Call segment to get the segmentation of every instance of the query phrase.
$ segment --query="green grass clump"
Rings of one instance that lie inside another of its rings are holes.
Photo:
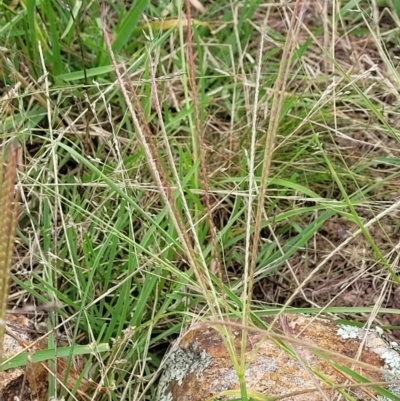
[[[4,1],[0,6],[0,137],[17,139],[22,145],[24,172],[20,174],[22,193],[10,308],[26,304],[59,305],[47,313],[48,349],[56,351],[60,335],[68,339],[70,355],[63,379],[51,376],[48,395],[71,399],[79,388],[57,387],[57,381],[66,380],[75,356],[90,343],[98,346],[85,361],[96,386],[90,396],[94,399],[130,400],[155,399],[156,380],[167,348],[190,322],[200,319],[238,317],[244,325],[259,323],[256,312],[270,308],[277,315],[296,305],[316,314],[333,303],[336,312],[372,320],[398,284],[395,253],[398,228],[385,220],[395,215],[399,179],[397,106],[400,79],[397,68],[398,22],[395,3],[359,1],[312,3],[298,1],[284,5],[253,0],[204,2],[205,11],[190,5],[192,1],[76,1]],[[373,278],[377,297],[367,305],[338,305],[347,287]],[[244,357],[230,349],[240,378],[244,376]],[[228,327],[220,329],[230,347]],[[248,394],[242,379],[241,396]],[[335,290],[318,292],[325,285]]]

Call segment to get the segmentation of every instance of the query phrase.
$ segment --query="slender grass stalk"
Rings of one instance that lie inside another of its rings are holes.
[[[12,146],[8,149],[8,152],[4,151],[1,158],[0,171],[0,263],[0,361],[2,360],[3,352],[3,344],[5,321],[7,298],[8,293],[10,269],[11,267],[17,216],[17,203],[14,189],[18,166],[19,150]],[[3,161],[6,161],[4,168]]]
[[[274,97],[270,114],[270,120],[265,141],[265,146],[261,182],[259,193],[254,233],[252,240],[252,249],[246,260],[246,269],[245,276],[249,278],[249,283],[244,283],[243,296],[244,303],[247,305],[244,317],[244,323],[250,314],[250,301],[252,297],[255,269],[259,245],[260,233],[262,216],[264,211],[264,203],[268,179],[275,143],[275,139],[278,131],[281,113],[285,100],[285,90],[292,64],[292,60],[296,43],[296,39],[301,23],[303,17],[307,8],[307,4],[297,0],[289,27],[288,38],[283,50],[282,61],[274,87],[275,96]],[[256,122],[256,108],[254,112],[253,122]],[[253,123],[253,131],[255,131],[255,127]]]
[[[193,43],[192,38],[193,34],[191,12],[191,5],[189,0],[186,0],[187,18],[187,46],[188,68],[189,84],[192,92],[193,106],[195,117],[195,131],[198,138],[199,146],[198,152],[200,159],[200,168],[202,183],[204,190],[204,197],[207,216],[212,247],[213,257],[216,266],[216,270],[221,286],[221,291],[223,302],[226,307],[226,294],[224,293],[223,274],[219,256],[216,232],[217,232],[213,219],[213,214],[211,205],[210,188],[206,163],[206,156],[205,151],[206,147],[204,133],[204,125],[202,124],[200,106],[198,99],[196,77],[196,66],[193,48]]]

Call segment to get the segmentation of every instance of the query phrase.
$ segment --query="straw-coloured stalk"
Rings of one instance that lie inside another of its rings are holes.
[[[11,267],[17,216],[17,201],[15,193],[15,185],[16,181],[19,150],[12,146],[0,156],[0,247],[0,363],[1,363],[3,351],[3,343],[5,320],[6,309],[9,281],[10,266]]]

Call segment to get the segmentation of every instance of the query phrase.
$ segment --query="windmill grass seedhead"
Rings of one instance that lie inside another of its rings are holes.
[[[8,147],[10,148],[4,149],[0,157],[0,249],[0,363],[2,359],[2,348],[4,332],[6,307],[8,288],[9,276],[12,259],[12,255],[16,225],[17,215],[17,201],[15,191],[15,186],[18,166],[19,150],[13,146]]]

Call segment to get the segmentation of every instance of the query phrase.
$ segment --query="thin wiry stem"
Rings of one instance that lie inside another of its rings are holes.
[[[193,33],[191,19],[191,5],[189,0],[186,1],[187,15],[187,52],[189,68],[188,69],[189,83],[192,93],[193,106],[195,115],[195,126],[198,137],[199,146],[200,166],[202,182],[204,189],[205,208],[207,213],[207,217],[210,229],[209,230],[212,246],[213,257],[215,264],[217,273],[220,283],[221,293],[224,305],[226,305],[226,295],[224,289],[224,285],[222,268],[219,257],[217,237],[216,233],[217,231],[214,222],[211,204],[209,183],[207,170],[204,137],[204,130],[201,125],[200,107],[197,95],[196,70],[196,66],[193,49],[193,43],[192,39]]]
[[[297,35],[306,10],[308,6],[308,2],[303,0],[297,0],[295,6],[289,28],[288,37],[283,50],[282,61],[274,88],[275,95],[273,101],[270,114],[270,120],[266,137],[264,156],[262,166],[262,171],[261,184],[259,192],[254,234],[252,240],[252,248],[249,266],[249,284],[247,290],[247,299],[251,300],[252,296],[254,275],[259,246],[260,233],[262,217],[264,210],[264,202],[267,185],[267,180],[270,172],[270,168],[275,145],[275,140],[279,125],[281,112],[285,99],[284,93],[286,84],[291,67],[292,58],[295,48]],[[248,300],[247,307],[247,317],[249,314],[250,302]],[[253,121],[255,120],[255,116],[253,116]]]

